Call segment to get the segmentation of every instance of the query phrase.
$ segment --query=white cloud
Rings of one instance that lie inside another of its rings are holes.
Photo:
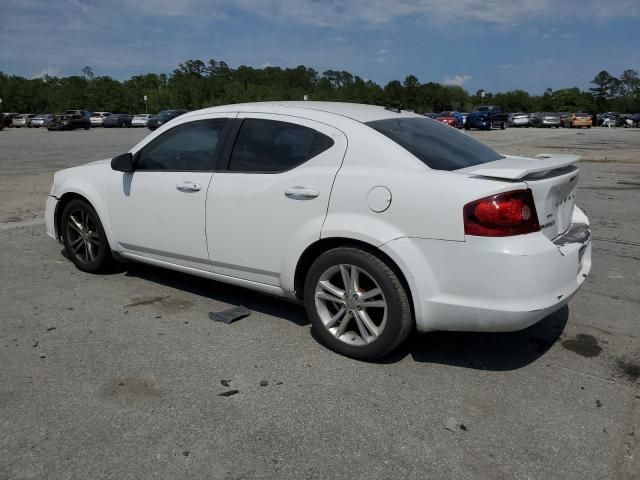
[[[379,49],[376,53],[377,56],[382,56],[389,52],[388,51],[387,49]]]
[[[464,85],[464,84],[472,79],[472,77],[468,75],[456,75],[452,76],[446,76],[443,82],[445,85],[460,86]]]
[[[447,25],[470,21],[494,25],[515,26],[531,20],[547,18],[576,18],[603,19],[640,16],[640,3],[636,0],[620,0],[608,3],[605,9],[600,0],[522,0],[489,1],[484,0],[288,0],[138,0],[131,4],[157,14],[164,12],[169,15],[192,15],[220,13],[228,7],[241,8],[249,12],[280,22],[294,21],[300,23],[331,27],[352,26],[368,27],[386,24],[400,17],[414,17],[438,25]]]
[[[41,78],[47,76],[47,75],[52,77],[57,76],[60,74],[60,70],[58,67],[52,66],[47,66],[39,72],[34,75],[33,74],[33,78]]]

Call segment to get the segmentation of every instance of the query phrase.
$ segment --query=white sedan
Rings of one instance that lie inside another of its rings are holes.
[[[575,205],[578,156],[546,155],[530,158],[501,155],[462,132],[420,115],[376,106],[323,102],[277,102],[223,106],[186,113],[161,127],[123,155],[56,172],[46,208],[47,234],[62,241],[72,261],[83,271],[96,272],[115,260],[144,262],[303,302],[313,327],[326,345],[341,354],[362,359],[380,358],[398,346],[412,330],[511,331],[526,328],[565,305],[584,281],[592,265],[588,218]]]
[[[132,127],[146,127],[149,119],[152,115],[150,114],[138,114],[133,117],[132,122]]]

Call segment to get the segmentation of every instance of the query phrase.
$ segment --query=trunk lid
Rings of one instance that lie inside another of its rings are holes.
[[[575,197],[579,175],[579,171],[576,164],[580,158],[575,155],[553,154],[542,154],[533,158],[509,156],[499,160],[462,169],[457,171],[474,177],[492,178],[510,181],[525,182],[532,192],[542,233],[551,240],[567,231],[571,226]]]

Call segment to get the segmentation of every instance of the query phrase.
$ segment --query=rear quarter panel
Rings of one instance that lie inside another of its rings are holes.
[[[354,238],[378,246],[397,238],[406,237],[428,238],[451,241],[464,241],[463,206],[471,201],[500,192],[519,188],[523,185],[479,178],[470,178],[465,174],[431,169],[407,151],[381,134],[363,125],[366,130],[350,133],[349,146],[342,167],[336,177],[329,204],[328,213],[322,232],[322,238],[333,237]],[[385,186],[391,193],[391,204],[384,212],[376,213],[368,205],[369,192],[376,186]]]

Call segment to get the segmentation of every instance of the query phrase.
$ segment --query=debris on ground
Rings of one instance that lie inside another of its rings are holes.
[[[260,381],[260,386],[262,386],[263,387],[268,385],[268,381],[264,380]]]
[[[209,318],[214,321],[222,322],[226,324],[229,324],[235,321],[250,315],[251,311],[246,308],[242,306],[236,306],[217,312],[209,312]]]
[[[596,407],[600,408],[601,406],[602,408],[602,404],[600,400],[598,399],[596,399]]]
[[[188,457],[190,453],[188,450],[186,450],[182,452],[182,455],[186,457]]]
[[[223,386],[228,387],[229,387],[229,385],[231,381],[232,380],[228,380],[222,379],[224,380],[220,380],[220,382]]]
[[[453,417],[449,417],[446,422],[445,425],[445,429],[450,430],[448,431],[456,432],[459,430],[466,432],[468,429],[466,425],[462,423],[458,423],[458,421]]]
[[[239,393],[239,390],[234,390],[236,389],[232,390],[231,390],[218,394],[218,396],[226,397],[234,395]]]

